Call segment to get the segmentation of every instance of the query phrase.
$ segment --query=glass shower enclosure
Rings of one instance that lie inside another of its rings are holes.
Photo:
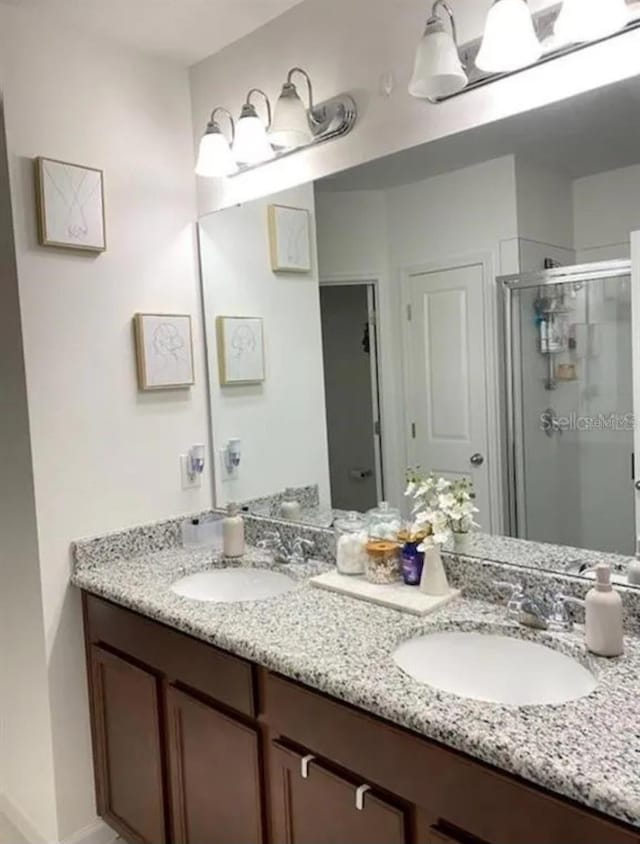
[[[631,307],[631,262],[612,261],[556,268],[541,272],[498,278],[504,294],[504,375],[507,421],[507,472],[509,533],[521,538],[632,555],[635,550],[634,436]]]

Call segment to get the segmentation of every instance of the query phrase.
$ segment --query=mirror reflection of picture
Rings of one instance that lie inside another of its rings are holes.
[[[194,382],[191,319],[189,315],[138,314],[134,318],[139,389],[146,391],[151,390],[190,387]]]
[[[274,272],[281,272],[302,273],[311,271],[310,215],[309,210],[273,204],[269,206],[268,214],[271,267]]]
[[[219,316],[216,321],[220,380],[221,385],[261,383],[265,378],[264,346],[263,335],[263,322],[261,318]]]

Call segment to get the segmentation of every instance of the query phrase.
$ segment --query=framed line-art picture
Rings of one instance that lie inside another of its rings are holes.
[[[220,382],[221,386],[262,383],[265,379],[265,371],[263,319],[255,317],[218,316],[216,320],[216,327]]]
[[[105,251],[106,243],[103,172],[97,169],[46,158],[37,157],[35,164],[39,241],[41,245],[97,253]]]
[[[307,209],[278,205],[270,205],[268,209],[268,220],[271,266],[274,272],[304,273],[311,271],[311,246],[310,213]]]
[[[191,319],[190,315],[176,315],[139,313],[134,316],[134,327],[136,347],[138,380],[139,388],[144,391],[168,389],[186,388],[194,384],[194,373]]]

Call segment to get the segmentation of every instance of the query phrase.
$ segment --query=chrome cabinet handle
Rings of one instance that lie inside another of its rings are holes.
[[[365,793],[371,790],[370,785],[363,784],[356,789],[355,804],[357,811],[363,811],[364,807],[364,797]]]
[[[316,758],[312,755],[308,755],[301,759],[301,774],[302,778],[307,779],[309,776],[309,766],[311,762]]]
[[[484,457],[481,453],[476,453],[471,456],[470,461],[473,466],[478,467],[482,466],[484,462]]]

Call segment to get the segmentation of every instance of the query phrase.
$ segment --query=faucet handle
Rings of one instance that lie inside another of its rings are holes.
[[[292,547],[292,559],[296,562],[305,562],[305,551],[309,554],[314,550],[315,546],[313,541],[300,537],[296,537],[293,542]]]
[[[548,619],[548,629],[558,631],[563,631],[567,632],[573,630],[573,619],[568,607],[578,600],[560,593],[556,593],[553,597],[550,611]]]
[[[493,582],[493,586],[500,591],[505,591],[509,590],[511,594],[509,596],[509,602],[510,602],[516,599],[522,599],[524,596],[524,589],[522,583],[518,582],[502,581],[497,580]]]

